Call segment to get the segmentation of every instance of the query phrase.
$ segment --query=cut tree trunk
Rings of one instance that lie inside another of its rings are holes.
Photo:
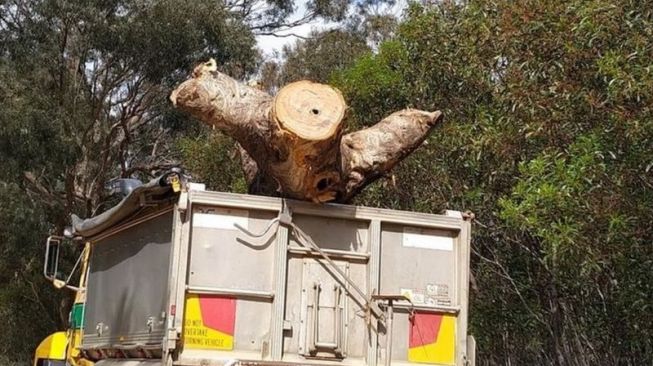
[[[282,88],[274,98],[265,92],[240,83],[228,76],[217,71],[216,62],[212,60],[195,68],[192,78],[178,86],[170,96],[174,105],[206,123],[213,126],[234,138],[241,145],[239,151],[246,179],[250,185],[250,193],[277,194],[281,196],[318,202],[336,201],[347,202],[367,185],[385,174],[421,144],[438,121],[442,120],[442,113],[407,109],[394,113],[372,127],[344,135],[342,133],[346,104],[340,92],[331,86],[305,81],[291,83]]]

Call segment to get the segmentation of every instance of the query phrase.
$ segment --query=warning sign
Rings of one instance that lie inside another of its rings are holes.
[[[188,295],[186,299],[185,308],[184,331],[184,344],[185,348],[198,349],[233,350],[233,339],[235,324],[235,315],[236,301],[235,299],[206,295]]]
[[[408,359],[410,362],[421,363],[455,365],[455,347],[456,319],[454,316],[441,314],[416,312],[411,321],[409,335],[409,342]]]

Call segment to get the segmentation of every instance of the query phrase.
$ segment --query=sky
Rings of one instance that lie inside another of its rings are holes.
[[[269,36],[257,36],[257,42],[258,46],[263,52],[265,56],[274,57],[275,51],[280,53],[284,45],[292,44],[299,38],[291,35],[287,37]],[[312,29],[321,30],[337,27],[338,23],[331,22],[327,23],[322,20],[317,20],[310,23],[299,26],[285,32],[280,32],[279,35],[290,34],[296,34],[300,36],[306,36],[310,33]],[[403,9],[407,6],[408,0],[396,0],[395,4],[390,11],[398,16],[402,14]],[[303,15],[306,9],[306,1],[301,1],[297,9],[294,17],[290,19],[291,21],[297,19]]]
[[[300,38],[289,34],[295,34],[301,36],[306,36],[310,33],[312,29],[322,30],[327,28],[336,26],[338,23],[327,23],[322,20],[315,20],[315,21],[299,26],[283,32],[279,32],[277,36],[257,36],[257,42],[258,46],[267,57],[274,57],[275,51],[280,53],[284,45],[288,44],[292,44]],[[302,17],[306,12],[307,0],[297,1],[297,8],[294,15],[287,21],[294,21]],[[290,35],[286,37],[279,37],[283,35]]]
[[[263,51],[266,56],[272,57],[275,51],[281,52],[284,45],[288,44],[292,44],[299,38],[295,36],[282,37],[270,36],[265,36],[257,36],[257,43],[259,48]],[[288,34],[290,33],[302,36],[307,36],[313,28],[320,30],[335,26],[334,24],[328,24],[323,21],[315,21],[310,23],[299,26],[289,31],[279,33],[282,34]]]

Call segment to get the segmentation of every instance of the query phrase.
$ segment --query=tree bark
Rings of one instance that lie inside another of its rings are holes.
[[[442,113],[407,109],[394,113],[372,127],[344,135],[342,129],[346,105],[341,93],[331,86],[305,81],[296,82],[283,87],[274,98],[267,93],[240,83],[217,70],[216,63],[212,60],[195,68],[192,78],[179,85],[170,96],[174,105],[231,136],[241,145],[240,154],[244,172],[250,186],[250,193],[277,194],[286,197],[321,202],[334,201],[347,202],[366,186],[386,173],[421,144],[438,121],[442,120]]]

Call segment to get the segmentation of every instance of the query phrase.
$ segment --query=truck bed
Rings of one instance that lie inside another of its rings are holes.
[[[319,205],[275,198],[195,190],[181,193],[172,206],[162,208],[158,217],[150,211],[140,224],[112,229],[113,233],[93,242],[95,253],[91,258],[83,347],[99,366],[122,365],[151,365],[149,361],[119,360],[122,356],[135,354],[120,349],[146,350],[140,358],[159,358],[159,363],[176,365],[273,364],[301,364],[357,366],[432,364],[439,365],[465,365],[473,361],[468,358],[467,313],[470,223],[461,213],[450,211],[443,215],[437,215],[336,204]],[[100,259],[109,247],[121,254],[108,262]],[[138,310],[144,303],[156,303],[150,309]],[[169,237],[169,243],[157,248],[150,243],[163,243]],[[108,324],[109,328],[97,337],[97,331]],[[155,290],[163,284],[164,291]]]

